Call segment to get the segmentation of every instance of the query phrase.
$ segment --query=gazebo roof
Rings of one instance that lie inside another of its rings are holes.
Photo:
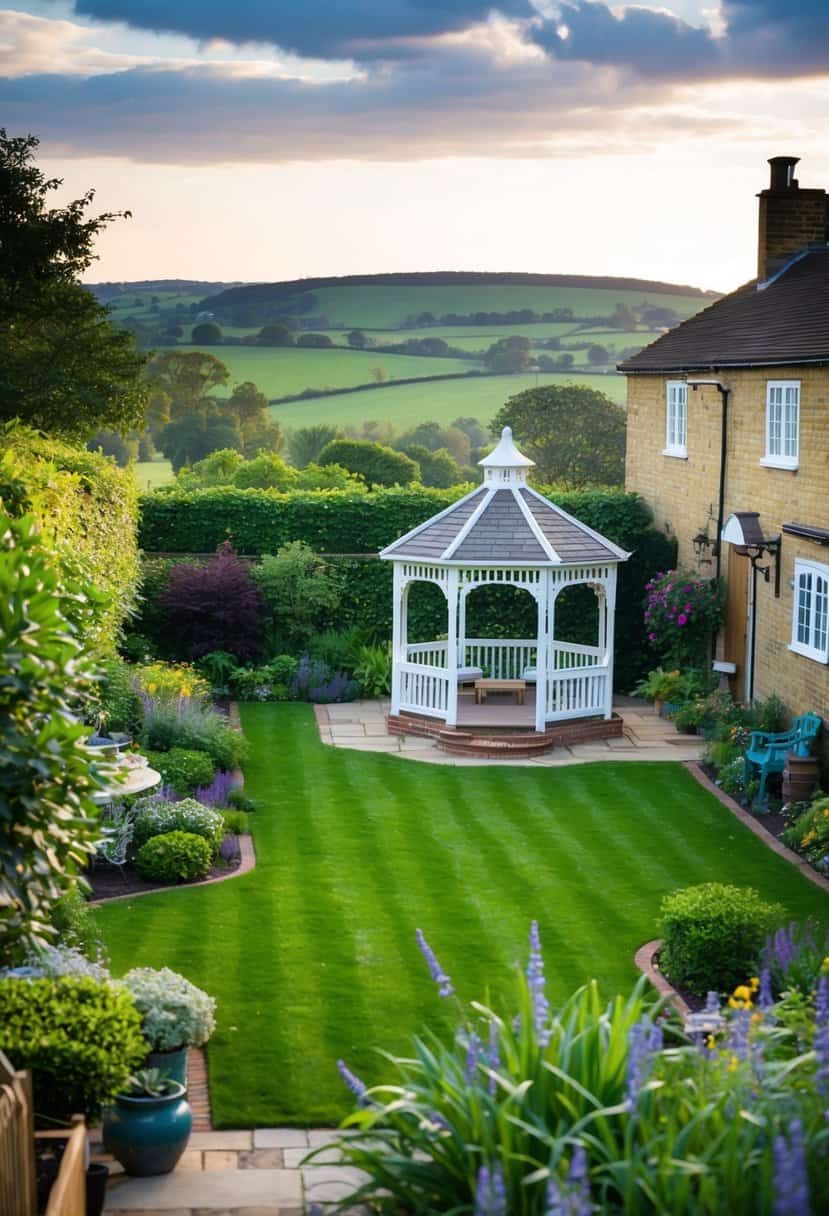
[[[626,561],[629,554],[526,485],[526,471],[534,463],[517,451],[507,426],[497,448],[480,462],[485,471],[485,483],[381,551],[381,559],[418,560],[456,565],[562,566]]]

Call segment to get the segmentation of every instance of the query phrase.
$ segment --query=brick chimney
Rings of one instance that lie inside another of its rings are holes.
[[[758,281],[763,282],[780,270],[787,260],[810,245],[826,244],[829,215],[829,197],[824,189],[801,189],[793,173],[800,158],[780,156],[769,159],[771,175],[769,188],[759,193]]]

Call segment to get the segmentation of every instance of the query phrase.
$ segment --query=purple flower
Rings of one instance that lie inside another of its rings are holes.
[[[765,1011],[772,1007],[774,1003],[771,982],[771,974],[768,966],[764,966],[760,972],[760,983],[757,1004],[759,1009]]]
[[[419,927],[416,931],[416,937],[419,947],[427,962],[432,978],[439,987],[439,996],[448,997],[455,993],[450,979],[443,971],[434,953],[428,944]]]
[[[677,618],[677,624],[682,628],[687,622],[687,617],[684,613],[680,613]]]
[[[198,787],[195,791],[195,798],[206,806],[222,808],[227,806],[227,797],[231,790],[236,787],[237,783],[231,773],[218,771],[209,785],[205,787]]]
[[[778,930],[766,940],[762,957],[762,964],[773,969],[778,968],[782,973],[786,972],[794,959],[796,951],[793,926],[789,925]]]
[[[467,1043],[467,1047],[465,1069],[465,1078],[468,1084],[472,1084],[476,1082],[478,1078],[478,1064],[480,1059],[481,1043],[479,1036],[473,1031],[469,1036]]]
[[[649,632],[648,637],[649,641],[654,642],[656,641],[657,636],[655,632]]]
[[[648,1015],[644,1016],[630,1028],[628,1039],[627,1075],[626,1084],[626,1098],[629,1108],[635,1108],[641,1089],[647,1080],[654,1054],[662,1050],[663,1044],[663,1032],[660,1026],[654,1024]]]
[[[790,1122],[788,1139],[781,1134],[774,1138],[773,1147],[775,1196],[773,1212],[775,1216],[810,1216],[809,1186],[802,1126],[799,1120],[795,1119]]]
[[[501,1166],[497,1163],[491,1170],[485,1165],[481,1166],[477,1176],[475,1216],[507,1216],[506,1193]]]
[[[549,1180],[546,1197],[546,1216],[590,1216],[593,1210],[590,1200],[590,1193],[586,1151],[582,1145],[578,1145],[571,1159],[566,1187],[562,1188],[557,1179],[553,1178]]]
[[[826,975],[822,975],[819,980],[816,996],[816,1013],[814,1047],[817,1065],[816,1080],[818,1091],[822,1094],[829,1092],[829,979]]]
[[[545,992],[544,964],[537,921],[533,920],[530,933],[530,956],[526,975],[532,1001],[535,1029],[539,1044],[543,1049],[549,1044],[551,1033],[548,1025],[549,1019],[549,1005]]]
[[[366,1096],[367,1086],[350,1070],[342,1059],[337,1060],[337,1067],[341,1077],[346,1085],[356,1097],[359,1105],[365,1105],[367,1102]]]
[[[746,1009],[739,1009],[734,1012],[729,1025],[728,1046],[738,1060],[745,1060],[749,1053],[750,1010]]]

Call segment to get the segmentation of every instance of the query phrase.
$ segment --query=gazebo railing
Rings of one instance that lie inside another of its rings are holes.
[[[448,673],[443,672],[435,666],[408,662],[399,665],[400,679],[400,709],[441,718],[447,717],[449,681]]]
[[[608,682],[610,678],[609,664],[604,664],[588,667],[584,666],[558,670],[548,679],[546,714],[547,720],[559,720],[593,715],[604,712],[608,703]]]
[[[537,643],[535,639],[467,639],[464,661],[466,667],[482,667],[492,679],[521,678],[526,668],[535,668],[537,661]],[[601,664],[604,656],[601,647],[586,646],[554,640],[551,647],[551,666],[553,670],[585,668]]]
[[[444,640],[426,643],[415,643],[407,645],[407,659],[409,663],[443,668],[447,667],[447,657],[448,643]]]

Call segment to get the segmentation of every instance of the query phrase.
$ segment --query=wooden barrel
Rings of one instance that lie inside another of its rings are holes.
[[[789,752],[783,774],[782,795],[784,802],[796,802],[805,801],[809,799],[817,786],[819,777],[818,762],[816,757],[812,756],[801,757]]]

